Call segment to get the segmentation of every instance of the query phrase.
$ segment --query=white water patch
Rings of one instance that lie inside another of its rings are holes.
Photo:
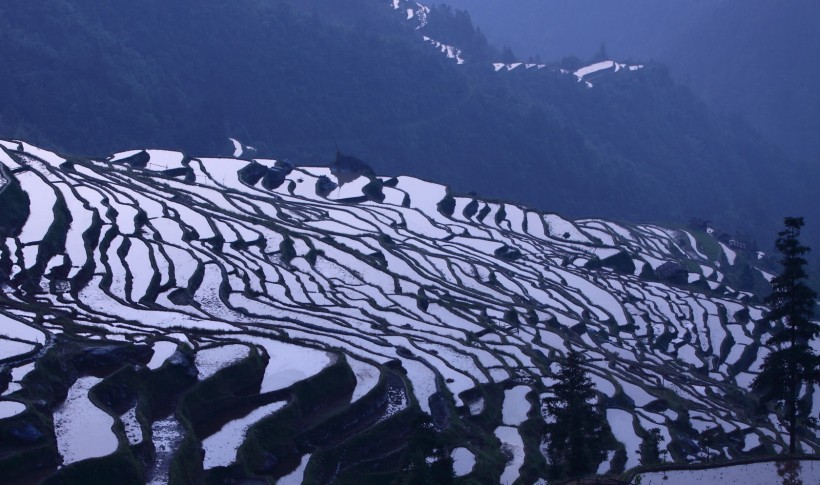
[[[171,201],[166,201],[165,204],[177,212],[180,220],[186,225],[193,228],[197,233],[201,239],[208,239],[214,237],[215,234],[207,219],[197,212],[181,204],[178,204]]]
[[[461,447],[453,450],[451,457],[453,460],[453,466],[456,477],[461,477],[467,475],[472,472],[476,463],[476,459],[474,454],[466,448]]]
[[[746,452],[756,448],[761,445],[761,441],[759,435],[753,432],[748,432],[744,437],[744,446],[742,451]]]
[[[405,390],[400,388],[390,387],[387,393],[387,407],[384,414],[380,419],[379,423],[406,409],[408,405],[408,399]]]
[[[812,397],[812,411],[810,415],[816,415],[820,413],[820,385],[815,385],[813,390]]]
[[[267,365],[261,386],[260,393],[266,393],[286,388],[300,381],[316,375],[333,362],[334,358],[332,354],[309,347],[295,345],[266,338],[247,336],[237,336],[238,340],[262,346],[268,354],[270,359]]]
[[[615,67],[615,63],[610,60],[606,61],[602,61],[579,69],[573,73],[577,77],[579,82],[586,76],[603,70],[612,69]]]
[[[629,469],[638,465],[637,451],[640,449],[641,440],[635,432],[633,425],[633,418],[632,414],[626,411],[618,409],[607,409],[607,419],[614,435],[617,440],[622,443],[625,447],[627,459],[625,469]]]
[[[555,214],[544,214],[544,220],[548,229],[548,234],[553,238],[576,242],[591,243],[588,237],[581,233],[576,226],[569,221]]]
[[[760,272],[763,277],[767,282],[771,282],[776,276],[773,274],[763,270],[759,268],[754,268],[756,269]]]
[[[526,386],[518,386],[505,391],[502,412],[502,420],[505,425],[513,426],[517,426],[524,422],[527,418],[527,414],[531,407],[530,403],[526,398],[526,394],[530,392],[530,388]]]
[[[694,366],[700,366],[704,363],[697,357],[695,348],[688,344],[686,344],[678,349],[677,354],[678,359]]]
[[[128,235],[136,233],[136,219],[138,212],[132,201],[123,195],[117,192],[109,192],[109,202],[113,208],[117,211],[116,219],[116,223],[121,234]]]
[[[134,238],[130,238],[131,245],[125,259],[125,262],[132,277],[132,284],[131,301],[138,302],[146,293],[154,274],[150,259],[150,250],[142,240]]]
[[[237,140],[233,138],[229,138],[229,139],[232,143],[234,147],[234,151],[233,156],[235,158],[241,157],[244,151],[244,148],[242,144]]]
[[[22,150],[22,143],[18,140],[14,140],[0,139],[0,146],[1,146],[9,150]]]
[[[0,164],[5,165],[9,169],[15,169],[20,167],[20,164],[8,155],[4,149],[0,149]]]
[[[12,340],[8,340],[0,338],[0,360],[3,360],[32,352],[36,348],[31,344]]]
[[[628,322],[621,304],[608,292],[584,278],[568,272],[556,269],[555,271],[564,279],[570,287],[577,289],[594,304],[588,308],[592,311],[602,320],[606,320],[611,315],[619,325],[626,325]],[[602,312],[599,307],[604,309],[607,313]]]
[[[21,389],[22,389],[21,381],[27,374],[33,370],[35,366],[35,361],[30,363],[16,367],[11,372],[11,381],[8,385],[6,391],[2,393],[2,397],[7,396]],[[818,392],[814,394],[817,396]]]
[[[349,198],[359,197],[363,195],[363,188],[369,183],[369,179],[364,176],[360,176],[349,182],[339,184],[337,188],[329,194],[327,195],[327,199],[332,200],[348,199]]]
[[[153,345],[153,349],[154,353],[150,361],[147,366],[148,369],[153,370],[157,369],[162,366],[165,361],[177,350],[178,343],[164,340],[158,340]]]
[[[501,426],[495,429],[495,436],[502,442],[502,452],[508,455],[509,459],[501,476],[500,484],[505,485],[512,484],[519,476],[519,471],[524,462],[524,445],[523,440],[519,433],[517,428],[508,426]]]
[[[116,315],[122,320],[132,320],[146,326],[150,327],[160,323],[166,327],[204,328],[213,331],[233,331],[237,328],[229,324],[211,320],[205,320],[177,311],[150,310],[125,305],[111,298],[99,289],[99,285],[102,277],[98,275],[93,278],[89,285],[80,291],[78,299],[92,310],[104,315]],[[171,337],[178,338],[177,334],[172,334]]]
[[[63,459],[63,466],[90,458],[106,456],[116,451],[119,443],[111,428],[115,419],[92,403],[87,395],[90,388],[99,383],[102,379],[88,376],[79,378],[69,390],[65,401],[54,413],[54,424],[58,450]]]
[[[294,471],[287,475],[277,480],[276,485],[299,485],[303,483],[303,479],[305,470],[310,460],[311,454],[307,454],[302,457],[299,465]]]
[[[412,385],[413,392],[422,410],[426,413],[431,413],[429,401],[430,397],[437,391],[435,374],[429,368],[419,361],[408,359],[402,359],[402,365],[407,371],[407,376]],[[457,396],[460,390],[453,390],[455,398],[456,406],[462,405],[461,401]]]
[[[0,401],[0,419],[4,419],[12,417],[17,415],[25,411],[26,407],[24,404],[16,401]]]
[[[700,258],[704,261],[709,261],[709,258],[703,253],[699,250],[696,238],[688,231],[681,231],[686,235],[693,250],[698,256]]]
[[[236,461],[236,452],[244,440],[248,429],[254,424],[269,415],[285,407],[286,401],[279,401],[258,408],[242,418],[231,421],[223,426],[219,431],[203,440],[202,445],[204,452],[204,468],[209,469],[220,466],[228,466]]]
[[[141,152],[143,150],[127,150],[129,151],[119,152],[112,155],[107,159],[111,162],[116,162],[128,158]]]
[[[593,382],[595,386],[596,390],[612,398],[617,390],[610,380],[607,379],[594,373],[590,373],[589,376]]]
[[[198,372],[198,376],[199,380],[204,380],[212,376],[220,370],[249,356],[249,348],[244,345],[232,344],[214,347],[198,351],[196,355],[195,362]]]
[[[730,265],[734,265],[737,257],[736,253],[726,245],[724,243],[720,242],[719,242],[724,254],[726,257],[729,264]]]
[[[141,443],[143,439],[143,435],[141,427],[136,415],[136,407],[133,407],[121,416],[121,419],[124,426],[126,436],[130,445],[135,445]]]
[[[641,484],[646,485],[688,485],[696,483],[710,484],[765,485],[784,483],[784,479],[779,475],[776,463],[772,462],[730,466],[698,470],[682,470],[648,473],[641,474]],[[802,483],[807,485],[820,483],[820,461],[800,460],[800,476]]]
[[[236,189],[242,191],[248,188],[238,180],[238,172],[248,165],[248,161],[231,158],[200,158],[198,164],[192,164],[192,166],[201,165],[210,177],[211,181],[201,179],[197,176],[197,183],[209,185],[217,184],[219,186]]]
[[[477,416],[483,412],[485,404],[484,398],[480,397],[479,399],[468,404],[470,414],[473,416]]]
[[[357,383],[351,398],[351,404],[364,396],[374,388],[378,382],[380,377],[380,370],[374,366],[348,356],[346,359],[353,372],[356,377]]]
[[[180,168],[184,167],[182,163],[185,155],[179,152],[164,150],[146,150],[150,157],[146,167],[146,168],[152,170],[167,170]]]
[[[55,153],[23,142],[22,145],[22,149],[28,154],[34,155],[50,166],[57,168],[66,160]]]
[[[24,244],[42,241],[54,220],[53,210],[57,200],[54,189],[33,172],[23,172],[16,175],[23,191],[27,193],[30,200],[30,215],[23,227],[19,239]]]
[[[185,436],[185,431],[183,427],[173,415],[164,419],[154,422],[151,427],[153,444],[156,451],[156,456],[152,468],[147,470],[148,480],[148,485],[167,485],[169,476],[170,465],[173,458],[181,443]]]
[[[65,249],[67,255],[71,261],[73,268],[69,274],[69,278],[75,275],[86,261],[88,256],[82,234],[90,227],[92,220],[93,212],[85,208],[83,201],[78,198],[68,185],[62,183],[56,185],[61,193],[72,218],[69,230],[66,235]]]
[[[124,237],[117,235],[111,243],[107,251],[107,261],[110,268],[111,280],[109,290],[114,296],[124,300],[126,297],[125,291],[126,283],[126,270],[118,254],[118,252],[124,242]]]
[[[608,472],[611,468],[611,461],[614,457],[615,451],[613,450],[609,450],[605,459],[599,465],[596,473],[599,475],[602,475]]]

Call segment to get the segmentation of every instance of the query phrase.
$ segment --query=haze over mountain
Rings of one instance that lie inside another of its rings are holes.
[[[815,87],[819,67],[809,60],[820,57],[820,40],[816,26],[820,13],[820,3],[810,0],[789,0],[778,2],[767,0],[673,0],[660,2],[649,0],[581,0],[570,2],[558,0],[447,0],[448,4],[467,10],[493,44],[510,47],[523,58],[538,56],[546,62],[570,56],[587,58],[596,54],[603,44],[611,55],[625,59],[656,60],[670,67],[674,79],[689,86],[711,106],[732,113],[740,114],[794,157],[818,164],[820,148],[820,115],[815,108],[820,104],[820,95]]]
[[[408,20],[404,7],[418,9],[415,3],[374,0],[292,2],[216,1],[143,2],[74,0],[36,1],[0,5],[0,59],[12,68],[0,81],[0,132],[67,152],[100,154],[132,146],[184,149],[192,153],[232,153],[229,136],[257,148],[260,154],[323,164],[332,158],[337,146],[370,162],[380,173],[411,174],[446,181],[460,192],[474,191],[491,197],[508,198],[572,216],[607,216],[625,220],[685,222],[694,217],[711,220],[730,231],[748,233],[767,246],[784,213],[803,213],[811,220],[820,209],[806,200],[812,179],[742,122],[717,115],[671,79],[664,67],[650,63],[642,71],[601,79],[593,90],[552,69],[493,72],[490,66],[504,57],[471,26],[468,15],[432,8],[421,29],[418,16]],[[460,48],[465,63],[459,65],[422,37]],[[574,60],[564,67],[574,70],[585,64]]]

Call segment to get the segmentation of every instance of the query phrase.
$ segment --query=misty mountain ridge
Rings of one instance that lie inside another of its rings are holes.
[[[659,2],[640,0],[625,2],[590,0],[563,2],[556,0],[522,0],[514,2],[500,2],[493,0],[448,0],[448,4],[467,10],[495,45],[509,46],[524,58],[536,57],[552,62],[571,56],[586,58],[597,54],[602,46],[613,55],[626,59],[654,60],[669,66],[676,81],[691,86],[694,92],[716,109],[745,117],[756,129],[776,142],[792,157],[816,166],[819,139],[816,135],[820,122],[813,109],[818,103],[818,96],[809,79],[814,78],[814,67],[804,62],[820,55],[820,40],[816,34],[815,21],[820,15],[820,3],[804,0],[774,2],[763,0],[681,1]]]
[[[69,153],[107,153],[125,147],[155,146],[195,153],[221,153],[228,137],[239,139],[271,157],[317,164],[331,157],[337,147],[366,159],[382,173],[404,173],[447,182],[457,190],[502,198],[513,192],[521,202],[573,216],[601,216],[634,221],[686,221],[696,216],[768,244],[784,213],[803,213],[813,221],[802,185],[810,186],[811,178],[799,177],[783,155],[740,121],[719,117],[671,79],[662,65],[648,63],[640,72],[602,77],[590,91],[571,74],[602,59],[574,60],[534,72],[524,65],[510,72],[494,73],[493,63],[506,62],[503,52],[489,45],[464,12],[429,5],[423,29],[418,30],[421,7],[405,2],[374,1],[252,2],[144,2],[140,8],[121,0],[100,5],[86,0],[50,1],[2,6],[0,55],[7,64],[17,66],[2,81],[0,132]],[[760,200],[760,192],[782,194],[773,201]],[[461,66],[446,46],[460,50]],[[414,8],[411,19],[401,8]]]

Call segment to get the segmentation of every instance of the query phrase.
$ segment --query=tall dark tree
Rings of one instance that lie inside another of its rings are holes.
[[[596,406],[596,390],[583,365],[584,360],[582,354],[574,349],[570,349],[561,367],[557,377],[559,382],[552,387],[553,395],[544,400],[548,412],[554,417],[554,421],[548,425],[548,436],[549,440],[547,450],[554,477],[580,477],[594,473],[606,455],[606,445],[609,441],[610,432],[608,423]]]
[[[413,433],[408,443],[408,454],[407,461],[400,474],[392,483],[399,485],[424,485],[433,483],[445,485],[453,483],[454,477],[453,460],[447,450],[429,415],[422,413],[417,417],[413,427]],[[427,460],[432,457],[432,462]]]
[[[647,435],[643,440],[637,453],[639,454],[641,465],[653,465],[665,461],[664,457],[667,452],[665,450],[661,450],[660,444],[664,441],[659,428],[652,428],[648,430]]]
[[[801,428],[810,420],[810,406],[800,406],[799,399],[801,388],[818,381],[818,358],[811,346],[811,341],[820,335],[820,324],[812,320],[816,294],[807,284],[806,262],[805,255],[811,250],[799,242],[800,231],[804,224],[803,218],[789,217],[785,219],[785,229],[780,232],[775,246],[782,255],[782,272],[771,281],[772,291],[765,303],[771,308],[765,320],[775,325],[773,335],[767,343],[776,347],[765,359],[760,372],[752,384],[754,390],[761,393],[765,402],[773,403],[782,409],[790,434],[789,453],[795,453],[797,438]]]

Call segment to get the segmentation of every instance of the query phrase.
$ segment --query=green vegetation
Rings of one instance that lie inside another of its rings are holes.
[[[640,464],[644,466],[657,464],[664,461],[663,455],[667,454],[666,450],[661,451],[660,446],[663,440],[659,428],[653,428],[648,430],[642,442],[639,450],[640,460]]]
[[[289,467],[295,468],[301,455],[299,449],[299,440],[310,433],[312,428],[329,420],[342,409],[345,398],[349,399],[355,385],[355,377],[344,360],[341,359],[315,376],[297,383],[290,390],[289,402],[284,408],[275,414],[262,420],[249,429],[246,440],[238,451],[239,462],[249,473],[284,475]]]
[[[19,183],[14,175],[4,168],[0,168],[0,178],[8,178],[9,182],[5,188],[0,190],[0,205],[3,209],[0,213],[0,235],[18,236],[20,233],[25,222],[29,216],[29,211],[30,201],[28,196],[21,188]]]
[[[775,403],[777,408],[781,409],[789,431],[789,453],[794,454],[797,450],[797,441],[800,433],[807,423],[817,423],[811,415],[811,402],[800,402],[799,397],[802,386],[811,386],[817,381],[820,368],[820,359],[812,348],[812,341],[820,335],[820,325],[812,320],[817,295],[806,283],[807,275],[805,269],[807,263],[803,256],[811,250],[799,241],[800,231],[804,224],[803,218],[787,217],[785,221],[785,229],[779,233],[776,245],[782,256],[783,271],[771,281],[773,292],[765,301],[772,311],[765,317],[765,322],[775,325],[768,343],[776,345],[776,349],[766,356],[760,371],[751,388],[761,394],[764,402]]]
[[[235,364],[220,370],[216,374],[192,387],[181,400],[178,410],[178,414],[185,417],[195,430],[208,429],[207,423],[241,405],[251,396],[256,395],[259,385],[262,380],[268,359],[261,356],[255,347],[251,347],[250,355],[246,358]]]
[[[120,447],[118,451],[106,457],[88,459],[69,465],[41,482],[44,485],[70,485],[74,484],[107,485],[114,483],[121,485],[138,485],[146,483],[142,470],[142,466],[127,448]]]
[[[704,231],[691,227],[686,229],[692,234],[696,241],[698,247],[696,249],[700,250],[710,261],[718,261],[722,253],[720,246],[716,239],[712,237]]]
[[[556,419],[547,425],[549,439],[547,450],[551,475],[555,478],[567,478],[587,476],[594,473],[605,457],[611,437],[611,432],[605,417],[592,401],[597,397],[594,385],[583,366],[583,355],[575,349],[570,349],[557,374],[558,383],[552,386],[553,395],[545,399],[546,410]]]

